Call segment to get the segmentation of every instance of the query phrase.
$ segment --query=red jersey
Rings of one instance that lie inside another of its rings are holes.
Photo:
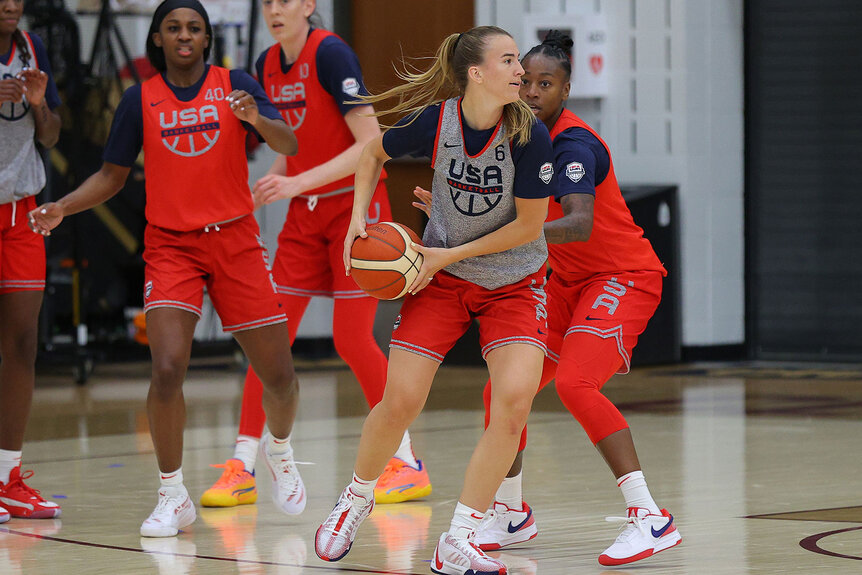
[[[608,173],[604,181],[596,186],[592,233],[587,242],[571,242],[563,244],[548,244],[549,260],[552,269],[564,280],[572,281],[603,273],[623,271],[659,271],[664,275],[668,275],[648,240],[643,237],[643,230],[635,224],[620,191],[611,160]],[[568,128],[577,127],[585,129],[592,133],[610,153],[608,146],[592,128],[570,111],[564,109],[550,133],[556,146],[556,137]],[[564,215],[561,203],[552,200],[546,221],[553,221]],[[563,177],[565,166],[556,166],[558,177]]]
[[[146,188],[146,219],[151,224],[174,231],[187,231],[202,228],[208,224],[224,222],[252,213],[254,206],[248,183],[248,166],[245,152],[246,130],[231,110],[225,97],[232,92],[229,70],[211,65],[197,97],[187,102],[179,101],[160,74],[144,82],[141,87]]]
[[[266,54],[261,82],[267,95],[293,130],[300,144],[297,155],[286,157],[287,175],[293,176],[306,171],[330,160],[354,144],[355,140],[335,99],[321,84],[318,79],[317,52],[321,42],[326,38],[336,34],[320,29],[313,29],[297,59],[286,74],[281,69],[281,47],[278,43],[270,47]],[[354,174],[312,190],[305,191],[304,195],[318,195],[340,190],[349,191],[354,187]],[[380,179],[384,179],[387,175],[382,171]]]

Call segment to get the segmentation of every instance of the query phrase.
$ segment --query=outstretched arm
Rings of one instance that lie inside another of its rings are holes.
[[[91,176],[77,189],[57,201],[44,204],[36,208],[29,213],[30,225],[34,232],[47,236],[51,231],[59,225],[65,216],[71,215],[93,207],[106,201],[115,195],[123,186],[131,168],[105,162],[100,170]]]

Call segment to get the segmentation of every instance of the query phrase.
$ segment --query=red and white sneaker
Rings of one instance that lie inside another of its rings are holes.
[[[10,520],[11,516],[7,509],[0,507],[0,523],[4,523]]]
[[[318,529],[315,536],[315,549],[317,556],[326,561],[337,561],[341,559],[349,552],[359,527],[364,520],[371,512],[374,506],[374,496],[368,499],[352,492],[349,486],[344,489],[332,511],[324,522]]]
[[[485,517],[476,532],[475,543],[484,551],[491,551],[533,539],[537,536],[538,531],[531,508],[524,501],[520,510],[513,509],[502,503],[495,501],[490,509],[486,512]]]
[[[33,471],[29,470],[22,474],[19,466],[11,469],[9,482],[5,484],[0,483],[0,505],[5,508],[12,517],[44,519],[61,517],[61,509],[58,504],[46,500],[40,495],[40,491],[32,488],[25,484],[24,480],[33,476]]]
[[[307,501],[304,485],[295,463],[292,448],[289,448],[287,452],[278,454],[269,454],[266,448],[269,434],[265,434],[261,439],[261,446],[266,464],[272,475],[272,499],[278,509],[284,513],[291,515],[300,514],[305,509]]]
[[[627,517],[609,517],[605,519],[610,522],[623,522],[623,530],[612,545],[601,554],[598,560],[601,565],[610,566],[622,565],[644,559],[662,551],[678,545],[682,539],[674,524],[673,516],[665,509],[661,509],[661,515],[651,514],[647,509],[634,507],[627,510]]]
[[[486,555],[473,540],[466,538],[457,538],[445,531],[440,537],[431,562],[431,570],[435,573],[446,575],[506,575],[508,571],[505,564]]]
[[[196,518],[196,511],[185,487],[180,485],[169,487],[160,487],[159,492],[159,500],[154,510],[141,526],[140,533],[142,537],[172,537],[177,535],[180,529],[192,524]]]

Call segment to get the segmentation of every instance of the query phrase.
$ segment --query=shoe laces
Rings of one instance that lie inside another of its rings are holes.
[[[236,483],[241,482],[244,478],[243,476],[246,472],[244,467],[231,465],[227,462],[223,464],[211,464],[210,466],[214,468],[223,468],[224,470],[218,480],[213,487],[218,488],[229,487]]]
[[[31,499],[35,499],[38,501],[44,501],[40,494],[40,491],[27,485],[23,480],[31,478],[35,473],[31,470],[27,470],[10,480],[6,485],[4,489],[7,493],[12,492],[18,497],[25,495]]]
[[[283,454],[274,454],[269,456],[276,473],[276,479],[280,488],[292,495],[298,493],[300,484],[298,471],[291,452]]]
[[[173,514],[173,508],[180,504],[185,496],[181,493],[174,495],[168,495],[167,493],[160,490],[159,493],[159,499],[152,515],[153,516],[165,514]]]
[[[355,495],[347,488],[342,494],[332,511],[323,524],[324,529],[328,531],[334,536],[340,535],[336,530],[342,514],[346,511],[348,512],[344,521],[341,525],[341,533],[350,533],[362,515],[365,506],[371,505],[371,503],[359,504],[358,499],[365,499]]]
[[[449,544],[453,546],[466,556],[472,561],[478,560],[491,562],[496,564],[498,561],[490,557],[477,545],[473,541],[471,536],[465,539],[454,537],[450,535],[449,538]]]
[[[646,536],[650,535],[647,525],[646,517],[638,517],[636,513],[627,517],[606,517],[605,520],[612,523],[620,523],[620,530],[622,533],[618,536],[617,541],[627,541],[633,537],[638,532]]]

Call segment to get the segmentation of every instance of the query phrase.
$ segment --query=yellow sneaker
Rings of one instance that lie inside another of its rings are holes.
[[[229,459],[223,464],[214,464],[210,466],[225,469],[216,483],[201,496],[200,504],[205,507],[232,507],[238,505],[256,503],[257,494],[254,474],[245,470],[242,461],[235,459]]]
[[[393,457],[389,462],[378,480],[374,493],[376,503],[385,504],[402,502],[427,496],[433,491],[428,474],[423,465],[421,460],[417,460],[418,467],[413,467],[397,457]]]

